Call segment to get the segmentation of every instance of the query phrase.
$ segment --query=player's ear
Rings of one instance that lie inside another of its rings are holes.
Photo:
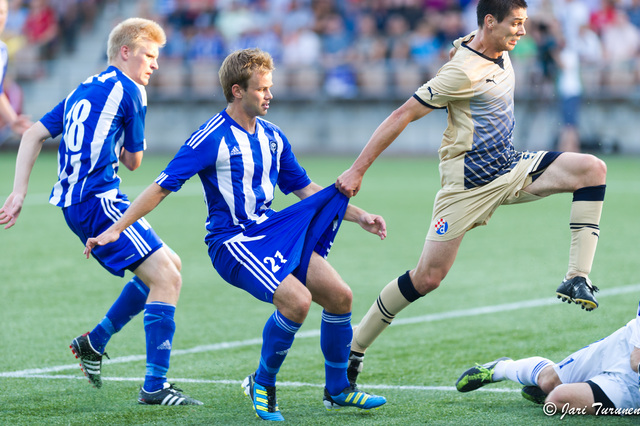
[[[243,96],[243,91],[242,87],[238,84],[234,84],[231,89],[234,97],[235,98],[241,99]]]
[[[122,60],[126,60],[128,59],[131,52],[130,48],[127,46],[125,45],[120,47],[120,56]]]
[[[484,23],[485,27],[492,30],[497,23],[497,21],[493,15],[489,14],[487,14],[486,16],[485,14]]]

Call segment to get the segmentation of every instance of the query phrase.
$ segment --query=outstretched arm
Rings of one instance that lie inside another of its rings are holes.
[[[386,238],[386,224],[382,216],[371,214],[360,208],[350,203],[347,207],[344,218],[345,220],[357,223],[365,230],[373,234],[377,235],[382,239]],[[323,189],[321,186],[313,182],[312,181],[309,185],[299,190],[293,191],[301,200]]]
[[[20,213],[27,193],[29,180],[33,167],[42,147],[43,142],[51,136],[49,132],[41,122],[37,122],[24,132],[17,155],[13,191],[8,197],[0,211],[0,224],[6,224],[5,229],[11,228],[15,223]]]
[[[411,97],[399,108],[394,111],[380,124],[371,137],[369,141],[351,167],[340,175],[336,182],[336,186],[345,196],[352,197],[359,191],[364,174],[380,154],[399,136],[409,123],[423,117],[433,110],[426,107],[412,97]]]
[[[93,248],[98,245],[102,246],[117,240],[122,232],[128,227],[154,209],[171,191],[165,189],[155,183],[153,183],[141,193],[127,209],[120,219],[99,235],[88,239],[84,251],[85,256],[88,258]]]
[[[10,127],[12,131],[20,135],[21,135],[33,125],[28,116],[16,113],[5,93],[0,93],[0,116]]]

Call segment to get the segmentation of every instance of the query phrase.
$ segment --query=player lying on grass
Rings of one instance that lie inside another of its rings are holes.
[[[515,126],[513,91],[516,77],[508,54],[526,33],[527,5],[526,0],[479,0],[477,7],[478,30],[455,41],[448,62],[408,100],[381,123],[351,167],[337,179],[336,185],[347,197],[355,196],[359,190],[365,173],[375,160],[401,133],[409,124],[438,109],[446,109],[448,116],[448,126],[444,133],[440,151],[440,171],[442,187],[437,194],[425,243],[417,266],[389,282],[383,289],[355,331],[349,370],[351,382],[356,380],[366,350],[404,308],[439,287],[452,267],[464,236],[470,229],[487,224],[496,209],[502,205],[531,202],[553,194],[573,193],[569,220],[571,233],[568,268],[563,280],[556,290],[558,298],[581,305],[583,309],[592,310],[598,307],[594,294],[597,289],[588,278],[592,265],[599,236],[599,224],[605,192],[606,164],[591,154],[517,151],[512,140]]]
[[[21,211],[27,192],[29,177],[45,140],[60,135],[58,180],[51,193],[50,203],[60,207],[68,225],[84,244],[87,238],[108,228],[130,206],[126,195],[120,192],[120,179],[117,174],[120,162],[133,171],[141,164],[146,142],[144,136],[144,124],[147,106],[145,86],[158,66],[159,49],[167,42],[163,29],[155,22],[139,18],[130,18],[117,25],[109,35],[107,51],[109,67],[104,71],[87,79],[23,135],[17,157],[14,188],[0,211],[0,223],[9,228],[14,225]],[[81,363],[84,373],[95,387],[102,387],[101,365],[108,340],[143,309],[147,353],[146,376],[138,398],[140,404],[175,405],[201,405],[198,401],[183,394],[166,381],[175,327],[174,314],[181,287],[180,260],[160,239],[144,218],[126,229],[124,238],[112,246],[98,248],[92,254],[107,271],[122,278],[128,269],[135,275],[126,285],[102,321],[90,332],[73,339],[71,349]],[[69,279],[76,279],[71,272]]]
[[[208,214],[205,240],[214,269],[229,283],[248,292],[259,300],[275,305],[276,310],[264,325],[262,350],[258,368],[246,378],[243,384],[245,392],[251,399],[256,415],[265,420],[283,420],[276,399],[276,376],[313,301],[323,306],[320,343],[325,360],[326,385],[324,392],[324,405],[329,409],[347,406],[365,409],[377,408],[387,402],[384,397],[367,394],[349,383],[346,372],[352,335],[351,316],[352,293],[349,287],[325,259],[343,218],[357,223],[367,231],[385,239],[386,227],[383,218],[348,204],[348,199],[332,185],[324,189],[313,182],[299,164],[285,135],[279,128],[260,117],[267,114],[271,99],[273,61],[269,54],[258,49],[246,49],[231,53],[224,61],[219,71],[220,81],[228,104],[224,110],[214,116],[191,135],[159,177],[135,200],[119,221],[98,236],[87,241],[85,254],[116,241],[124,229],[155,208],[169,193],[178,191],[187,180],[198,173],[203,186]],[[279,212],[270,208],[277,184],[284,194],[293,192],[301,201]]]
[[[514,361],[509,358],[502,358],[486,364],[473,367],[464,372],[456,382],[456,388],[461,392],[469,392],[491,383],[508,380],[524,385],[522,392],[525,398],[541,404],[545,402],[554,405],[558,413],[577,412],[584,412],[588,414],[623,414],[635,410],[634,414],[640,414],[639,368],[640,358],[640,305],[636,317],[612,334],[573,353],[557,364],[547,359],[537,356]]]

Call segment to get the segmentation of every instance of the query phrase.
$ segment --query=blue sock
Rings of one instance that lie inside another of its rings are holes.
[[[108,342],[113,334],[119,331],[134,317],[143,310],[150,289],[135,275],[124,287],[121,293],[109,310],[101,322],[90,332],[89,337],[91,344],[96,351],[103,353]]]
[[[325,358],[325,364],[326,386],[330,395],[338,395],[346,388],[350,386],[347,377],[347,369],[350,350],[350,346],[353,335],[351,323],[351,313],[343,314],[331,314],[324,310],[322,314],[320,343],[322,352]]]
[[[167,380],[166,375],[169,368],[170,354],[175,328],[174,316],[175,312],[175,306],[161,302],[153,302],[145,305],[144,324],[146,339],[146,347],[147,357],[145,381],[143,387],[146,392],[153,392],[159,390]]]
[[[263,386],[275,386],[276,376],[294,340],[295,334],[302,325],[286,318],[276,310],[273,315],[268,319],[263,330],[263,340],[261,354],[260,364],[256,372],[255,381]]]

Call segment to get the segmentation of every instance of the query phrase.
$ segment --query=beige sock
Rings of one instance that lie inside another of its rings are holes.
[[[574,201],[572,204],[570,220],[571,236],[571,242],[567,277],[572,277],[578,275],[582,275],[586,276],[590,273],[599,237],[599,225],[603,202],[601,201]]]
[[[399,288],[397,278],[384,287],[376,301],[371,307],[359,325],[355,329],[351,349],[353,351],[364,353],[366,350],[394,319],[395,315],[411,303],[404,297]]]

